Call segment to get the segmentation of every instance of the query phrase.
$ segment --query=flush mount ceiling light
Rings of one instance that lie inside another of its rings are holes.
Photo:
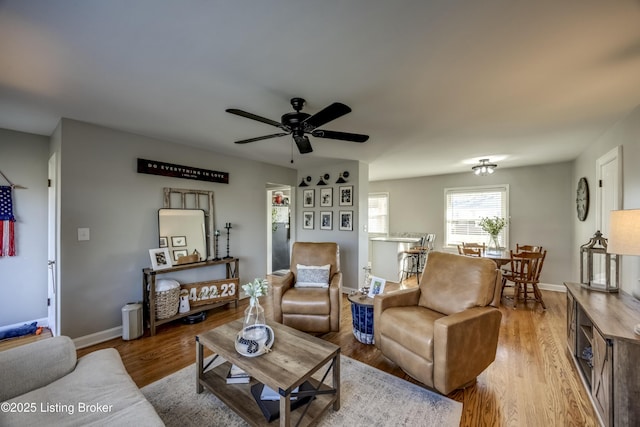
[[[481,159],[479,165],[476,165],[472,167],[473,172],[477,175],[482,176],[488,175],[494,173],[495,168],[497,168],[497,164],[491,163],[489,163],[489,159]]]

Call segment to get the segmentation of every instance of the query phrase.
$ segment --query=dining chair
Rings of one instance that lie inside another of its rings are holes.
[[[514,308],[518,301],[522,300],[525,303],[530,300],[538,302],[546,311],[546,306],[543,300],[538,286],[540,276],[546,255],[547,251],[535,252],[514,252],[513,249],[510,253],[511,260],[510,262],[511,270],[510,274],[503,274],[503,282],[502,293],[504,292],[504,288],[508,286],[508,282],[513,282],[514,291],[513,298]],[[528,297],[530,286],[533,297]],[[525,295],[521,298],[521,293]]]
[[[483,256],[486,250],[486,244],[484,243],[481,244],[477,243],[468,243],[462,242],[462,245],[458,245],[458,252],[462,255],[479,256],[479,257]]]
[[[465,247],[461,245],[458,245],[458,251],[460,255],[479,257],[482,257],[483,252],[481,248]]]
[[[538,245],[532,245],[526,244],[522,245],[518,243],[516,245],[516,253],[527,252],[542,252],[543,247]],[[512,273],[511,269],[510,264],[508,264],[501,267],[502,272],[503,276],[503,280],[507,280]]]
[[[516,252],[542,252],[543,248],[542,246],[534,245],[524,245],[516,244]]]

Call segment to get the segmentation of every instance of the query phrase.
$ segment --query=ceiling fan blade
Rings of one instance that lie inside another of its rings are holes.
[[[264,136],[247,139],[238,141],[235,141],[236,144],[244,144],[257,141],[288,135],[288,133],[278,133],[276,134],[266,135]]]
[[[276,127],[283,128],[282,123],[266,118],[238,109],[226,109],[225,111],[232,114],[262,122]]]
[[[361,143],[365,142],[369,139],[368,135],[359,134],[343,132],[334,131],[326,130],[316,130],[311,133],[315,137],[335,139]]]
[[[317,128],[352,111],[349,107],[344,104],[336,102],[326,107],[322,110],[304,120],[303,125],[306,132],[310,132]]]
[[[294,135],[293,137],[298,148],[300,153],[303,154],[309,153],[313,151],[309,140],[307,136],[300,136]]]

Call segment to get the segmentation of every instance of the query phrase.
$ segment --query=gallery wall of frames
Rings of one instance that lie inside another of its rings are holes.
[[[329,182],[331,176],[327,173],[321,175],[319,181],[314,185],[310,176],[304,177],[298,187],[302,187],[302,228],[309,230],[319,229],[328,230],[353,231],[354,215],[353,205],[354,187],[348,183],[349,172],[345,171],[340,173],[335,185]]]

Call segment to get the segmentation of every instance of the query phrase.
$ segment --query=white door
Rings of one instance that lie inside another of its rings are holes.
[[[601,157],[597,160],[596,181],[596,228],[602,232],[603,236],[607,237],[609,233],[609,219],[611,210],[618,210],[622,208],[621,169],[621,147],[617,147]]]
[[[57,280],[56,249],[57,245],[56,232],[56,212],[57,208],[56,197],[56,174],[57,168],[56,155],[55,153],[49,158],[48,169],[49,186],[48,189],[48,287],[48,325],[54,337],[58,335],[57,284]]]
[[[609,225],[610,211],[622,209],[621,170],[621,151],[619,146],[597,159],[597,164],[595,189],[596,195],[596,229],[601,231],[602,235],[607,239],[609,235]],[[606,281],[605,257],[597,257],[599,263],[594,265],[594,280],[598,283],[603,285]],[[612,268],[617,268],[617,266],[612,266]]]

